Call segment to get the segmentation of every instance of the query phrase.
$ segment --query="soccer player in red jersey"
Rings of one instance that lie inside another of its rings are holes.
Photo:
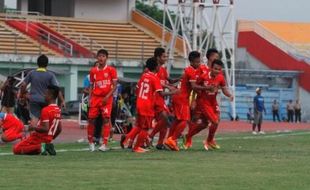
[[[61,130],[61,109],[57,106],[56,102],[59,92],[59,87],[55,86],[48,86],[45,95],[45,100],[48,105],[42,109],[40,119],[38,123],[32,121],[29,126],[29,131],[33,131],[28,138],[23,140],[14,146],[13,150],[14,154],[27,154],[31,155],[43,153],[41,151],[41,144],[46,142],[46,151],[51,155],[56,155],[56,152],[54,148],[53,144],[51,144],[52,140],[56,138],[60,134]]]
[[[195,108],[198,106],[196,101],[197,95],[202,91],[192,91],[190,106],[192,115],[191,121],[189,124],[189,129],[188,133],[191,133],[196,134],[206,127],[207,126],[201,126],[204,124],[208,124],[208,122],[205,122],[201,123],[201,118],[198,117],[201,115],[199,108]],[[211,67],[212,62],[215,60],[220,58],[219,53],[215,48],[209,48],[206,54],[207,62],[206,64],[200,64],[196,71],[197,77],[197,81],[199,81],[200,76],[208,72]],[[191,139],[192,138],[186,138],[186,135],[182,137],[184,137],[183,146],[186,149],[190,148],[192,144]]]
[[[183,131],[187,125],[190,118],[190,104],[189,100],[190,94],[192,90],[205,90],[207,87],[196,84],[197,74],[197,68],[199,68],[201,61],[200,53],[196,51],[190,52],[188,58],[191,66],[186,67],[182,76],[180,83],[178,87],[179,89],[179,94],[173,95],[172,100],[172,104],[174,112],[176,119],[171,128],[169,132],[169,136],[166,140],[164,144],[172,150],[178,151],[179,149],[176,141]]]
[[[169,110],[165,102],[164,96],[158,93],[156,94],[155,103],[155,118],[157,122],[154,128],[150,134],[149,136],[152,142],[155,135],[159,132],[159,138],[156,147],[158,150],[162,150],[166,148],[164,147],[163,143],[167,133],[167,129],[169,125],[168,117],[169,113]],[[171,79],[169,79],[167,71],[164,65],[166,62],[168,57],[166,52],[164,48],[156,48],[154,52],[154,57],[159,65],[159,70],[156,74],[156,75],[160,80],[160,82],[163,88],[166,88],[171,89],[169,82],[175,82]]]
[[[202,119],[200,123],[192,128],[186,136],[186,142],[185,147],[188,148],[191,146],[191,140],[192,136],[198,133],[207,126],[207,122],[210,122],[209,132],[207,140],[204,143],[204,148],[207,150],[211,148],[216,149],[220,149],[219,145],[216,144],[214,136],[219,124],[220,118],[220,110],[216,98],[219,89],[221,89],[224,95],[228,97],[233,102],[233,96],[229,91],[222,73],[222,69],[223,65],[222,61],[218,60],[214,60],[211,66],[210,71],[204,74],[200,77],[200,81],[198,83],[211,87],[207,90],[203,91],[197,95],[197,104],[200,106],[197,106],[197,112],[201,114]]]
[[[90,151],[95,151],[94,136],[94,122],[97,117],[101,112],[103,120],[103,127],[102,134],[103,144],[99,148],[100,151],[105,151],[109,150],[107,146],[108,141],[110,133],[111,125],[110,119],[111,115],[112,106],[113,100],[113,93],[117,87],[117,73],[115,68],[107,65],[108,54],[107,50],[102,49],[97,52],[97,60],[98,64],[90,70],[90,85],[91,83],[90,92],[88,120],[89,123],[87,127],[89,146]]]
[[[4,129],[3,130],[3,132],[1,136],[1,140],[4,142],[11,142],[18,139],[22,139],[23,136],[22,133],[24,129],[24,126],[22,122],[12,114],[0,112],[0,128]]]
[[[144,143],[148,137],[148,131],[152,126],[152,121],[155,115],[155,103],[156,93],[160,93],[163,96],[172,94],[176,92],[164,92],[159,79],[156,75],[159,69],[159,65],[157,63],[154,57],[147,60],[146,65],[148,71],[143,74],[140,79],[137,85],[137,100],[136,104],[137,110],[137,116],[136,127],[135,127],[138,131],[138,135],[137,140],[133,148],[133,151],[139,153],[143,153],[147,151],[145,149],[141,148]]]

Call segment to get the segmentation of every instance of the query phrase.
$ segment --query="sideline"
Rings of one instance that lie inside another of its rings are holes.
[[[232,140],[236,139],[237,140],[241,139],[245,140],[249,139],[268,138],[273,138],[289,136],[297,136],[306,135],[310,135],[310,131],[299,132],[287,131],[289,132],[282,131],[284,132],[279,132],[279,134],[272,133],[268,134],[260,135],[242,136],[236,137],[222,137],[216,138],[217,141],[228,140]],[[83,148],[79,149],[56,149],[58,153],[59,152],[78,152],[89,151],[89,149],[87,148]],[[14,155],[13,154],[12,152],[2,152],[4,153],[0,153],[0,156]],[[122,148],[119,147],[114,147],[110,149],[113,150],[117,150]],[[197,141],[194,142],[198,142],[198,139]]]

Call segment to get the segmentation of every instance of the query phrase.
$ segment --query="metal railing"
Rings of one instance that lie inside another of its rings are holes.
[[[14,20],[23,19],[27,19],[31,21],[35,21],[40,22],[47,25],[49,27],[62,34],[65,33],[65,36],[70,39],[81,45],[85,47],[89,47],[90,51],[91,51],[104,48],[104,46],[99,44],[98,42],[82,34],[77,32],[71,28],[55,20],[53,17],[47,16],[39,12],[23,11],[11,10],[7,10],[6,15],[6,19],[9,17],[13,17],[15,16]]]
[[[22,30],[27,33],[31,32],[33,34],[39,38],[35,40],[37,40],[41,43],[42,42],[44,42],[51,46],[56,48],[61,51],[63,51],[71,56],[73,55],[73,45],[69,42],[61,38],[47,30],[33,23],[35,20],[32,19],[21,15],[12,14],[8,13],[10,14],[6,14],[6,18],[5,18],[7,21],[12,20],[17,20],[26,22],[25,28]],[[29,12],[32,14],[30,15],[35,15],[39,13],[33,12]]]
[[[14,48],[10,51],[11,50],[6,51],[6,54],[22,54],[20,49],[19,48],[19,44],[20,42],[24,42],[25,38],[24,38],[20,35],[21,34],[13,30],[10,30],[6,25],[2,24],[0,24],[2,28],[3,27],[6,30],[10,31],[13,37],[13,44],[10,46]],[[35,47],[37,48],[37,52],[39,56],[43,51],[42,46],[41,44],[36,45],[38,46],[33,46],[31,47]]]

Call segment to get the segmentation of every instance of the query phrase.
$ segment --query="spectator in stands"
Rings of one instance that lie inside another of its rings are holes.
[[[1,100],[2,98],[1,105],[1,111],[3,112],[10,113],[14,113],[14,109],[16,102],[17,93],[17,89],[14,85],[14,77],[10,76],[8,76],[7,79],[1,89]]]
[[[247,121],[253,124],[254,118],[253,111],[252,113],[252,108],[249,108],[247,114]]]
[[[26,77],[24,81],[21,86],[21,91],[20,98],[23,98],[27,92],[26,88],[28,84],[31,84],[30,92],[29,97],[30,115],[32,119],[37,121],[40,116],[41,111],[43,107],[47,106],[45,100],[44,95],[46,91],[48,86],[51,85],[58,86],[58,82],[54,73],[50,71],[47,70],[48,62],[48,57],[44,54],[39,56],[37,60],[37,64],[38,68],[37,69],[30,72]],[[60,103],[61,107],[65,107],[65,102],[62,94],[60,90],[59,93],[58,98],[60,99]]]
[[[263,118],[263,110],[265,114],[266,112],[266,110],[264,104],[264,98],[265,97],[261,96],[261,88],[257,88],[256,90],[256,94],[257,94],[254,98],[253,102],[254,106],[254,121],[252,129],[252,134],[256,135],[257,134],[265,134],[263,133],[265,132],[261,131],[261,127]],[[255,131],[257,125],[258,129],[258,132]]]
[[[274,100],[272,106],[273,121],[275,122],[277,118],[277,121],[280,122],[279,111],[279,105],[277,101],[278,100]]]
[[[287,121],[290,122],[294,122],[293,115],[294,117],[294,105],[292,100],[289,100],[289,104],[288,102],[286,109],[287,109]]]
[[[301,121],[301,104],[300,104],[298,99],[297,99],[294,106],[295,118],[295,122],[296,122],[300,123]]]

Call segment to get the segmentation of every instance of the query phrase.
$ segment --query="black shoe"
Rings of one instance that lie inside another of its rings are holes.
[[[126,135],[122,134],[124,135],[121,135],[120,145],[123,150],[125,148],[123,142],[124,144],[125,138],[126,140]]]
[[[47,151],[50,155],[55,156],[56,154],[56,150],[55,152],[54,146],[51,142],[50,144],[46,144],[45,149],[46,147],[46,153]]]
[[[156,147],[156,149],[161,150],[166,150],[166,147],[162,144],[157,144]]]

